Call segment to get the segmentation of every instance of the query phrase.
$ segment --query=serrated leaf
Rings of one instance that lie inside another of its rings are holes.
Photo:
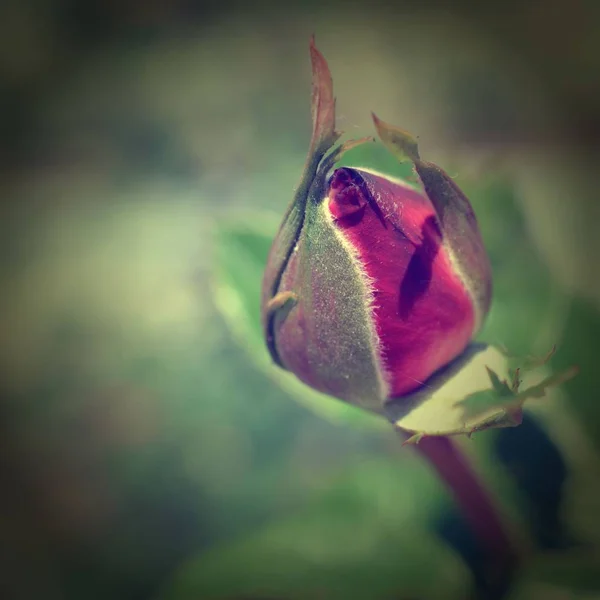
[[[500,382],[501,389],[494,387],[488,390],[472,394],[457,402],[456,405],[463,408],[465,420],[476,418],[491,409],[507,411],[520,409],[527,399],[543,397],[549,388],[561,385],[576,375],[578,370],[575,366],[571,368],[549,376],[538,383],[516,393],[511,390],[504,382]]]

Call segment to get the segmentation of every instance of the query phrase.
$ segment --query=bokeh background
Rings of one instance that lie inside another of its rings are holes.
[[[370,110],[418,135],[422,154],[447,168],[472,197],[497,275],[495,304],[484,337],[520,353],[543,354],[557,343],[554,369],[578,363],[581,375],[548,398],[532,403],[529,417],[520,429],[482,434],[463,444],[529,558],[508,592],[509,598],[600,598],[599,380],[596,359],[600,329],[600,207],[597,182],[600,137],[600,4],[592,0],[396,3],[209,3],[180,0],[63,1],[5,0],[0,6],[0,341],[1,430],[0,435],[0,594],[6,598],[51,600],[245,598],[464,598],[483,593],[476,549],[437,476],[381,422],[311,393],[269,364],[258,330],[258,288],[269,240],[299,178],[310,136],[308,39],[313,32],[331,67],[338,101],[339,127],[354,137],[371,134]],[[385,155],[376,153],[369,160],[385,164]]]

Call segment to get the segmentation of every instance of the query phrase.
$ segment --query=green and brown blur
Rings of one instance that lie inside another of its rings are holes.
[[[596,352],[600,331],[600,215],[598,206],[600,6],[593,2],[520,3],[503,11],[438,2],[425,11],[402,1],[396,7],[298,3],[280,9],[206,6],[184,1],[82,3],[64,0],[38,5],[30,0],[5,3],[0,10],[0,239],[2,243],[0,314],[1,455],[0,533],[4,554],[0,575],[0,596],[52,600],[245,598],[294,599],[458,599],[487,594],[477,548],[446,487],[412,448],[402,447],[389,424],[354,407],[317,394],[271,363],[260,324],[260,282],[270,244],[299,178],[311,135],[308,40],[313,32],[333,71],[339,128],[351,139],[373,134],[370,110],[416,134],[422,156],[444,167],[472,202],[493,268],[495,299],[480,340],[503,345],[518,356],[544,357],[556,344],[546,375],[578,364],[580,375],[542,398],[529,400],[521,427],[481,432],[459,442],[493,498],[520,552],[521,568],[507,589],[493,591],[509,599],[587,597],[600,593],[600,412]],[[398,164],[380,144],[368,144],[346,153],[343,164],[376,169],[411,181],[411,166]]]

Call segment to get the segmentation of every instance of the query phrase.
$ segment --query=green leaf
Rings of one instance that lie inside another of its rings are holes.
[[[597,399],[598,393],[598,341],[600,337],[600,311],[591,302],[576,298],[570,308],[565,329],[565,333],[556,356],[553,361],[558,368],[565,368],[576,363],[580,369],[580,374],[566,385],[566,389],[570,397],[570,405],[579,418],[591,441],[600,449],[600,403]]]
[[[503,174],[490,175],[475,181],[462,178],[458,169],[457,182],[472,203],[492,266],[494,287],[492,307],[479,339],[490,344],[505,346],[520,357],[530,354],[542,353],[562,338],[569,309],[570,297],[556,285],[547,266],[541,258],[530,236],[519,206],[519,198],[509,177]]]

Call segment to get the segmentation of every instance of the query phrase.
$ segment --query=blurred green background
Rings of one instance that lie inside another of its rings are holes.
[[[600,134],[600,5],[595,0],[497,3],[363,4],[358,3],[216,4],[176,0],[101,2],[7,0],[0,6],[0,277],[0,387],[1,393],[0,595],[7,598],[83,599],[312,598],[470,598],[478,568],[466,548],[464,530],[453,536],[443,524],[455,511],[450,496],[433,472],[381,421],[311,392],[270,364],[258,330],[258,294],[262,268],[271,237],[298,181],[310,135],[308,39],[313,32],[332,69],[340,128],[353,136],[371,135],[370,110],[418,135],[422,155],[446,167],[473,200],[494,266],[496,299],[483,337],[521,353],[545,353],[556,342],[555,368],[578,363],[582,373],[560,391],[531,404],[529,420],[519,429],[481,434],[463,444],[529,557],[509,591],[509,598],[600,598],[600,404],[596,358],[600,328],[600,209],[596,187]],[[386,167],[387,155],[375,149],[371,156],[355,155],[353,161]]]

